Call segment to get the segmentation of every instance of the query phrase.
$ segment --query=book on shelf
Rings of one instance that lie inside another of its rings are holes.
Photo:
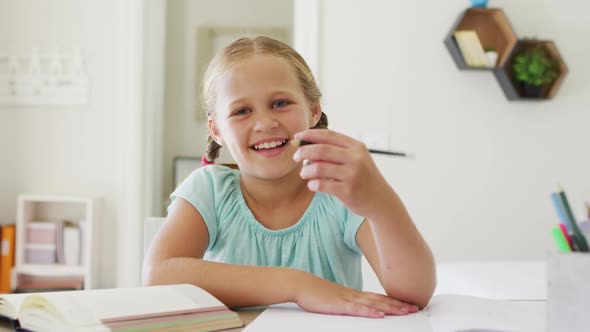
[[[72,223],[64,221],[55,222],[45,221],[31,221],[26,224],[25,249],[25,262],[28,264],[66,264],[65,261],[67,255],[73,256],[71,252],[66,252],[69,250],[79,250],[79,242],[77,248],[71,248],[71,244],[66,243],[66,240],[72,241],[66,237],[71,233],[71,229],[76,227],[71,226]],[[79,265],[77,263],[69,265]]]
[[[82,243],[80,227],[76,225],[70,224],[66,224],[63,228],[63,264],[72,266],[81,265],[81,245]]]
[[[213,331],[244,326],[237,313],[230,310],[220,301],[204,290],[196,286],[187,284],[145,287],[72,291],[0,295],[0,315],[9,318],[21,329],[38,332],[61,331],[74,331],[101,332],[185,330],[190,331]]]
[[[25,243],[25,262],[28,264],[56,264],[56,250],[57,246],[54,244],[47,244]]]
[[[80,290],[84,289],[84,276],[72,274],[70,275],[41,275],[25,273],[16,271],[16,285],[15,292],[31,292],[31,290],[60,290],[64,289],[71,290]]]
[[[16,225],[12,224],[8,225],[2,225],[0,232],[0,280],[0,293],[8,293],[11,289],[11,272],[15,262],[15,251],[16,229]]]
[[[490,67],[489,61],[487,56],[475,30],[458,30],[454,32],[454,36],[460,51],[462,54],[466,64],[471,67]]]

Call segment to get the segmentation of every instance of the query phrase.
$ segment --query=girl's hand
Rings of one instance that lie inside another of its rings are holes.
[[[384,295],[368,292],[364,292],[349,288],[343,286],[318,277],[311,274],[305,273],[296,296],[295,301],[302,309],[311,312],[326,314],[359,316],[364,317],[377,318],[381,318],[387,315],[404,315],[416,312],[420,309],[415,305],[408,304]]]
[[[300,132],[295,135],[295,139],[308,141],[315,143],[299,147],[293,157],[295,161],[300,162],[307,160],[301,170],[300,174],[303,179],[308,180],[308,188],[313,191],[326,193],[334,196],[341,200],[352,212],[368,218],[381,206],[387,206],[392,200],[393,191],[379,171],[365,145],[361,142],[340,133],[326,129],[313,129]]]

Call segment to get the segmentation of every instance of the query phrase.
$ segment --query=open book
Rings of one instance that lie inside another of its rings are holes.
[[[402,331],[425,332],[485,332],[522,332],[545,331],[545,301],[504,301],[461,295],[435,295],[426,308],[416,313],[400,316],[387,316],[383,319],[375,318],[365,318],[349,316],[327,315],[305,312],[294,304],[272,305],[246,327],[245,332],[267,332],[276,331],[279,325],[282,332],[299,331],[330,331],[349,332],[364,331],[379,332]]]
[[[36,332],[55,331],[67,332],[72,331],[89,332],[110,331],[114,332],[133,331],[167,331],[171,329],[177,331],[211,331],[244,326],[236,313],[229,310],[224,304],[202,289],[193,285],[183,284],[133,288],[105,289],[55,292],[51,293],[0,294],[0,314],[15,321],[15,325],[23,329]]]

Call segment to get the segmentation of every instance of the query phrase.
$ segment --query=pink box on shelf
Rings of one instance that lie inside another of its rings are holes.
[[[25,262],[28,264],[56,264],[56,249],[55,245],[43,244],[27,244],[25,248]]]
[[[41,221],[37,222],[31,222],[27,223],[26,228],[26,243],[33,244],[49,244],[56,245],[57,231],[58,227],[57,223],[49,222],[44,222]]]

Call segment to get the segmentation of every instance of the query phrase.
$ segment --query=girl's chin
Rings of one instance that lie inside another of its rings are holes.
[[[275,179],[282,178],[293,173],[299,174],[299,170],[296,163],[292,160],[290,163],[284,162],[280,162],[277,160],[275,161],[270,161],[263,164],[253,164],[250,169],[252,173],[256,175],[256,177],[267,179]]]

